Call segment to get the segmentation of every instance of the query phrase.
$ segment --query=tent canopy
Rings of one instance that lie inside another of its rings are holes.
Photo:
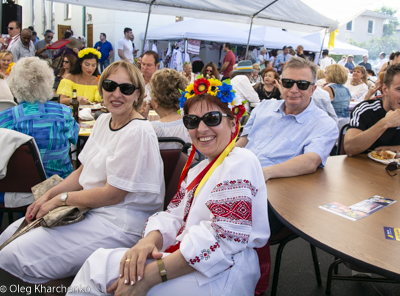
[[[292,46],[295,50],[298,45],[302,45],[306,51],[320,52],[321,43],[316,45],[316,42],[310,41],[306,39],[274,27],[259,27],[251,31],[251,37],[255,36],[263,40],[263,45],[267,48],[281,49],[284,46]]]
[[[54,0],[57,2],[69,3],[75,5],[94,7],[117,10],[143,12],[148,13],[150,3],[154,3],[152,7],[152,14],[156,14],[191,17],[194,18],[211,19],[223,21],[231,21],[245,23],[251,23],[251,16],[257,15],[254,19],[254,24],[265,26],[273,26],[292,30],[308,32],[316,32],[324,28],[329,28],[329,30],[333,30],[353,19],[365,11],[367,7],[375,1],[373,0],[328,0],[231,0],[228,2],[224,0],[205,0],[201,1],[195,0],[119,0]]]
[[[355,55],[361,55],[368,54],[368,50],[358,47],[337,39],[336,37],[334,43],[334,48],[328,52],[331,54],[341,54],[346,55],[350,54]],[[308,40],[317,44],[322,44],[323,34],[324,33],[316,33],[314,34],[308,35],[303,37],[303,38]],[[326,35],[325,37],[323,49],[328,49],[329,35]]]
[[[223,22],[211,20],[191,19],[186,21],[177,22],[158,28],[148,31],[146,39],[149,40],[171,40],[192,39],[219,42],[229,42],[232,44],[247,44],[248,38],[248,33],[242,31]],[[250,45],[263,45],[264,41],[254,36],[253,36],[250,39]],[[144,40],[144,33],[141,33],[140,38]]]

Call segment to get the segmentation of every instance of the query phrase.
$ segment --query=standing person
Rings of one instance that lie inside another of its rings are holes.
[[[396,52],[392,52],[390,55],[389,61],[382,66],[380,72],[382,72],[386,71],[387,67],[389,66],[400,62],[400,52],[398,51]]]
[[[33,44],[33,45],[37,45],[36,44],[39,40],[38,35],[37,37],[37,32],[32,30],[32,29],[29,28],[32,32],[31,40]]]
[[[70,54],[76,56],[74,57],[78,57],[78,54],[83,45],[77,38],[73,37],[68,37],[70,38],[65,38],[70,40],[70,42],[64,46],[60,48],[56,54],[54,55],[54,59],[56,59],[61,56],[64,55],[64,56]],[[69,36],[71,33],[66,31],[65,36]]]
[[[52,42],[54,35],[53,31],[51,30],[46,30],[45,33],[44,38],[43,40],[39,40],[35,45],[35,51],[36,49],[35,56],[38,56],[44,59],[53,59],[53,50],[47,50],[47,47],[51,45],[54,42]]]
[[[10,21],[7,28],[8,32],[9,38],[5,39],[0,35],[0,42],[1,46],[0,48],[2,51],[6,50],[11,51],[11,50],[15,43],[19,40],[20,36],[21,28],[21,24],[17,21]]]
[[[123,38],[118,41],[118,56],[123,60],[125,60],[131,63],[134,63],[133,50],[132,42],[131,40],[133,37],[132,29],[127,27],[125,28],[124,29],[124,38]]]
[[[372,68],[372,67],[370,63],[368,63],[368,58],[369,58],[368,54],[364,54],[363,57],[363,62],[361,62],[357,65],[365,67],[367,71],[368,70],[371,70]]]
[[[101,53],[101,57],[99,60],[100,69],[100,73],[104,71],[105,68],[109,66],[110,62],[111,57],[112,59],[113,53],[113,49],[112,44],[108,41],[106,39],[106,34],[104,33],[100,33],[100,41],[97,42],[94,47],[95,48]]]
[[[320,67],[320,69],[325,70],[327,66],[332,65],[330,64],[335,64],[335,61],[331,58],[329,56],[329,50],[323,50],[322,53],[323,58],[319,61]]]
[[[344,67],[349,69],[349,72],[352,73],[353,73],[354,67],[356,66],[354,62],[354,56],[350,54],[349,56],[348,54],[347,61]]]
[[[266,48],[265,47],[261,47],[260,52],[260,53],[257,57],[256,63],[259,64],[260,68],[259,72],[260,71],[261,71],[265,69],[265,65],[267,61],[268,60],[264,57],[267,52]]]
[[[221,80],[222,81],[230,78],[230,73],[233,69],[233,66],[236,62],[236,58],[234,54],[231,49],[231,44],[229,43],[224,43],[223,47],[223,51],[226,53],[224,58],[223,60],[223,64],[219,72],[222,73],[223,76]],[[219,78],[217,77],[216,77],[217,79]]]
[[[282,66],[288,61],[289,61],[292,56],[289,54],[290,50],[290,48],[286,46],[284,46],[283,49],[283,53],[279,54],[276,59],[275,63],[275,67],[276,67],[279,74],[283,73],[282,72]]]
[[[151,100],[150,91],[151,88],[149,83],[154,73],[158,70],[159,66],[159,57],[157,53],[153,51],[146,51],[143,55],[141,63],[141,72],[143,76],[145,83],[145,99],[148,103]]]
[[[13,58],[15,63],[20,59],[24,57],[34,57],[35,55],[35,48],[31,40],[32,33],[31,30],[26,28],[21,31],[20,38],[12,47]]]
[[[377,65],[375,66],[374,67],[376,73],[379,73],[383,65],[388,62],[388,59],[386,58],[386,54],[385,52],[381,52],[379,55],[379,59],[380,59]]]
[[[305,48],[301,45],[298,45],[297,50],[296,48],[296,52],[297,56],[305,59],[306,57],[303,51],[304,49]]]
[[[338,64],[343,66],[344,67],[347,62],[347,57],[346,56],[342,56],[341,60],[338,62]]]

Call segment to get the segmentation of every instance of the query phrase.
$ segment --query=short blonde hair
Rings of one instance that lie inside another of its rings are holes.
[[[150,81],[150,85],[151,89],[150,91],[151,99],[158,104],[161,108],[179,110],[179,99],[181,95],[179,91],[180,90],[184,91],[190,82],[181,74],[175,70],[166,68],[161,70],[154,73]]]
[[[326,69],[326,81],[330,83],[343,84],[341,85],[345,84],[348,78],[348,75],[344,67],[338,64],[331,64],[333,65],[329,65]]]
[[[362,66],[357,65],[357,67],[356,65],[353,69],[353,73],[355,69],[356,70],[360,70],[363,74],[363,77],[360,79],[366,84],[367,84],[368,74],[367,76],[366,68]]]
[[[260,69],[261,69],[259,64],[255,63],[253,65],[253,69],[256,70],[260,71]]]
[[[54,94],[53,90],[54,78],[53,70],[48,66],[47,62],[36,57],[26,57],[20,59],[12,68],[8,80],[10,89],[12,90],[13,94],[17,99],[20,102],[24,101],[32,103],[37,101],[40,103],[44,103],[51,99]]]
[[[13,60],[13,55],[11,51],[3,51],[5,52],[0,52],[0,60],[2,60],[5,56],[10,55],[12,60]]]
[[[321,69],[318,69],[317,73],[317,77],[318,81],[320,79],[324,79],[325,77],[325,71]]]
[[[115,62],[108,66],[103,72],[100,77],[98,84],[99,95],[103,98],[103,93],[102,82],[106,79],[113,73],[115,73],[118,69],[122,68],[126,69],[130,78],[132,84],[136,86],[139,91],[139,97],[137,102],[133,106],[136,111],[139,110],[143,102],[145,91],[145,84],[144,79],[139,69],[135,65],[123,60]]]

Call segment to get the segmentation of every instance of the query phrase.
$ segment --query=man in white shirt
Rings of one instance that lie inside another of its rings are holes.
[[[376,66],[374,66],[374,69],[377,74],[378,72],[379,74],[380,70],[384,64],[388,62],[388,59],[386,57],[386,53],[382,52],[379,55],[380,60]]]
[[[6,39],[0,36],[0,42],[1,46],[0,49],[2,50],[6,50],[11,51],[13,45],[19,40],[20,36],[21,28],[21,24],[17,21],[10,21],[8,25],[8,34],[10,37]]]
[[[261,72],[264,68],[265,70],[265,65],[267,61],[267,58],[266,60],[265,55],[267,51],[265,47],[261,47],[260,52],[260,54],[258,55],[256,63],[257,63],[261,66],[260,67]]]
[[[34,57],[35,55],[35,48],[32,41],[31,42],[32,32],[31,30],[26,28],[21,31],[20,37],[18,41],[14,44],[13,43],[12,49],[11,51],[13,55],[13,60],[15,64],[19,59],[26,57]]]
[[[320,63],[320,69],[325,70],[327,66],[332,65],[330,64],[335,64],[335,61],[331,58],[329,56],[329,51],[327,50],[323,50],[322,53],[323,58],[321,59],[319,63]]]
[[[151,100],[150,93],[150,85],[149,83],[152,76],[158,69],[159,67],[159,57],[157,53],[153,51],[146,51],[143,55],[141,63],[141,70],[143,77],[145,81],[145,99],[147,102]]]
[[[119,57],[123,60],[129,61],[130,63],[134,62],[132,41],[131,40],[133,37],[132,29],[127,27],[125,28],[124,29],[124,38],[120,39],[118,42],[118,53]]]

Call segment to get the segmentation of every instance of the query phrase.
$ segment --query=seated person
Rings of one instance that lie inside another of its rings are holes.
[[[178,112],[180,103],[179,99],[181,96],[179,90],[185,90],[189,82],[178,72],[171,69],[166,68],[154,73],[150,81],[150,91],[151,99],[150,104],[160,117],[160,121],[150,121],[156,133],[157,137],[180,137],[184,142],[192,143],[189,134],[182,121],[182,117]],[[181,147],[181,143],[160,143],[160,149],[175,149]]]
[[[0,113],[0,128],[8,128],[34,137],[37,145],[39,149],[42,161],[47,177],[57,174],[61,177],[65,178],[72,173],[73,169],[69,156],[70,144],[76,144],[78,136],[79,127],[71,114],[71,109],[63,105],[49,101],[53,96],[53,90],[52,90],[54,79],[53,71],[48,66],[46,62],[36,57],[30,57],[19,60],[13,67],[8,79],[9,85],[15,97],[20,103],[19,105],[8,109]]]
[[[281,99],[281,91],[280,89],[281,87],[279,83],[280,79],[279,74],[272,68],[267,68],[263,71],[262,76],[263,82],[256,83],[253,87],[255,91],[256,91],[258,95],[260,100],[279,99],[277,100]]]
[[[121,248],[113,250],[99,249],[87,260],[75,278],[72,286],[90,287],[90,295],[103,295],[114,292],[119,295],[193,295],[254,295],[256,284],[260,276],[259,260],[255,249],[265,245],[269,237],[267,209],[267,192],[260,165],[254,154],[245,149],[233,147],[239,130],[238,121],[240,113],[235,111],[238,106],[232,110],[227,106],[235,96],[230,87],[224,83],[214,91],[201,78],[195,82],[194,94],[183,92],[184,114],[183,121],[190,134],[193,145],[191,158],[197,149],[208,158],[190,170],[186,176],[187,165],[182,173],[185,177],[177,193],[165,212],[160,212],[150,217],[145,227],[142,239],[130,249]],[[166,269],[166,275],[160,276],[160,269]]]
[[[98,78],[99,74],[98,65],[98,60],[101,56],[100,52],[92,48],[86,48],[78,52],[78,57],[72,69],[60,82],[57,92],[60,96],[60,103],[69,106],[72,96],[73,89],[76,89],[77,93],[77,98],[81,106],[91,102],[101,102],[102,100],[99,94],[98,87]]]
[[[259,103],[260,101],[258,95],[251,85],[250,80],[251,75],[254,70],[251,61],[246,60],[238,62],[237,69],[233,73],[233,77],[231,80],[231,84],[236,93],[236,97],[237,103],[241,103],[244,101],[248,101],[245,105],[246,111],[249,112],[250,110],[250,103]]]
[[[84,220],[73,224],[51,228],[36,227],[14,240],[0,251],[0,268],[28,283],[49,285],[57,279],[63,279],[75,275],[88,257],[96,250],[102,247],[107,248],[130,247],[139,241],[145,223],[150,216],[163,208],[164,188],[163,166],[154,129],[138,112],[144,98],[144,82],[143,77],[137,67],[125,61],[119,61],[110,65],[102,74],[99,83],[102,87],[100,91],[106,106],[110,112],[99,117],[87,142],[79,157],[82,165],[59,184],[52,188],[28,207],[25,218],[29,223],[44,216],[55,208],[67,205],[93,208],[85,216]],[[4,243],[15,231],[22,222],[22,218],[9,226],[0,236],[0,245]],[[48,84],[48,90],[51,95],[52,84]],[[58,104],[63,110],[68,108]]]
[[[192,66],[191,62],[188,61],[183,63],[183,70],[182,75],[191,83],[193,83],[197,75],[194,73],[192,73]]]
[[[315,86],[317,67],[307,59],[292,56],[283,69],[281,83],[283,100],[264,100],[253,110],[240,138],[236,146],[245,147],[256,154],[261,164],[265,181],[272,178],[296,176],[315,172],[318,167],[323,167],[338,136],[338,129],[335,121],[330,118],[327,114],[316,106],[311,98],[317,85]],[[269,211],[270,218],[271,234],[275,233],[282,225]]]
[[[348,79],[344,86],[348,88],[351,94],[351,101],[355,101],[358,102],[363,101],[364,97],[366,94],[368,90],[367,81],[367,74],[366,69],[362,66],[355,66],[353,70],[352,76]]]
[[[382,99],[364,101],[356,106],[351,114],[350,125],[344,139],[344,147],[347,155],[352,156],[362,153],[366,153],[370,150],[385,150],[400,151],[400,98],[399,94],[400,82],[400,64],[395,64],[387,68],[383,81],[382,91],[384,95]]]
[[[220,75],[216,66],[213,62],[208,62],[210,63],[205,64],[203,68],[202,69],[200,74],[201,74],[207,79],[214,78],[219,80],[219,77]]]
[[[251,84],[253,84],[260,83],[262,79],[260,73],[261,68],[259,64],[255,63],[254,65],[253,63],[253,72],[250,79]]]
[[[54,72],[55,78],[55,85],[57,85],[57,89],[59,84],[61,80],[67,76],[70,72],[76,61],[76,57],[73,55],[65,55],[63,58],[62,66],[60,69],[56,69]]]

